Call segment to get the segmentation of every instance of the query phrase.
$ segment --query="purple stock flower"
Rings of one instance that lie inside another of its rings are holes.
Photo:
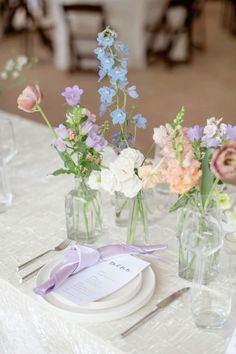
[[[77,105],[80,100],[80,96],[82,95],[84,91],[77,85],[72,86],[74,87],[66,87],[64,92],[61,93],[61,95],[65,97],[66,101],[69,104],[67,105],[73,106]]]
[[[199,140],[202,138],[202,131],[203,133],[202,127],[198,126],[200,125],[194,125],[196,126],[192,127],[186,129],[187,134],[187,138],[188,137],[190,141]]]
[[[204,142],[205,146],[209,147],[210,148],[217,148],[219,145],[221,141],[220,138],[217,137],[213,138],[215,137],[211,138],[207,138],[205,135],[202,140]]]
[[[228,124],[226,128],[226,135],[227,139],[232,140],[236,140],[236,126],[232,126],[231,124]]]
[[[116,109],[110,113],[110,115],[112,119],[113,124],[123,124],[126,118],[126,116],[125,112],[121,109],[118,108]]]
[[[60,124],[59,127],[55,128],[55,131],[58,137],[59,138],[64,139],[68,137],[68,132],[66,127],[62,124]]]
[[[126,90],[130,97],[135,98],[133,99],[137,99],[139,96],[136,90],[136,86],[131,86],[126,89]]]
[[[63,139],[61,138],[57,138],[59,139],[55,139],[53,142],[54,147],[60,152],[64,152],[66,148],[66,145]]]
[[[99,135],[94,131],[90,131],[89,135],[88,135],[86,140],[85,142],[87,146],[93,148],[97,151],[101,151],[107,144],[107,142],[104,137]]]
[[[138,128],[141,128],[145,129],[146,127],[146,125],[147,119],[140,114],[136,114],[136,115],[132,117],[132,120]]]

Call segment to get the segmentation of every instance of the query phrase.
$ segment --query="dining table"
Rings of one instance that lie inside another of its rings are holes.
[[[133,69],[141,69],[146,67],[147,63],[146,57],[147,35],[145,28],[149,25],[155,25],[160,22],[170,0],[137,0],[98,0],[50,0],[49,3],[51,16],[54,28],[53,33],[54,63],[57,68],[61,70],[67,70],[70,66],[70,52],[69,33],[63,9],[63,4],[82,4],[91,5],[98,4],[103,5],[105,11],[106,21],[107,25],[115,29],[119,36],[119,39],[129,45],[129,67]],[[94,23],[89,23],[90,33]]]
[[[66,236],[64,201],[66,193],[73,188],[73,178],[69,176],[53,176],[52,172],[61,166],[61,162],[52,145],[52,134],[46,126],[22,117],[0,111],[0,119],[6,117],[12,120],[18,152],[8,167],[11,185],[14,196],[12,206],[4,213],[0,215],[0,354],[7,354],[158,354],[221,354],[225,352],[236,326],[236,307],[234,301],[231,314],[224,327],[220,329],[211,330],[196,328],[192,318],[189,292],[164,308],[142,326],[126,337],[122,337],[121,333],[154,309],[158,302],[174,292],[192,284],[178,277],[178,244],[176,240],[176,215],[168,213],[168,203],[172,202],[171,195],[159,189],[155,192],[156,203],[151,206],[156,209],[156,222],[149,227],[149,243],[168,243],[168,249],[148,255],[141,256],[149,262],[155,274],[156,282],[154,294],[150,301],[134,313],[120,319],[102,322],[81,322],[75,315],[71,316],[64,310],[50,304],[31,290],[35,285],[35,276],[22,283],[19,282],[19,275],[16,271],[17,266],[61,242]],[[102,245],[126,242],[126,229],[116,226],[111,195],[104,193],[102,210],[104,229],[102,236],[95,245]],[[54,259],[56,252],[50,252],[20,273],[25,274],[31,270]],[[113,152],[108,147],[104,154],[104,160],[108,163],[113,157]]]

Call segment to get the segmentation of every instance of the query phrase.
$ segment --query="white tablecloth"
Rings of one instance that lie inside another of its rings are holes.
[[[73,180],[66,176],[60,177],[49,176],[49,173],[59,166],[60,162],[53,148],[50,148],[51,134],[47,127],[1,112],[0,117],[7,116],[11,118],[14,125],[19,152],[11,167],[12,181],[15,194],[14,203],[7,213],[0,214],[0,354],[7,354],[137,354],[223,354],[236,325],[235,308],[223,329],[212,331],[197,329],[192,320],[190,311],[189,296],[184,296],[166,308],[132,334],[124,339],[119,334],[154,308],[158,301],[187,283],[177,277],[177,249],[174,235],[175,215],[162,215],[158,224],[150,228],[150,242],[168,242],[169,249],[155,256],[145,256],[151,263],[156,274],[157,284],[155,294],[150,303],[135,313],[120,320],[99,324],[83,324],[76,320],[65,318],[62,313],[53,308],[32,292],[34,278],[20,285],[15,272],[16,266],[65,238],[64,194],[72,188]],[[114,219],[109,197],[107,196],[104,211],[106,230],[100,243],[125,242],[125,232],[114,225]],[[52,254],[39,261],[37,265],[53,258]]]
[[[54,47],[54,61],[57,68],[64,70],[68,69],[70,62],[70,52],[67,28],[65,21],[61,4],[77,3],[96,4],[104,4],[108,24],[115,28],[119,35],[120,40],[129,44],[129,68],[143,68],[146,64],[146,41],[145,26],[147,22],[157,22],[159,18],[162,14],[169,0],[119,0],[88,0],[84,1],[80,0],[50,0],[52,16],[55,28],[53,37]]]

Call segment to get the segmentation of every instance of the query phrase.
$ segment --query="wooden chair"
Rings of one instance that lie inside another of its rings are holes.
[[[202,38],[195,43],[193,33],[193,22],[196,17],[204,17],[204,0],[173,0],[169,2],[169,3],[165,13],[162,18],[161,21],[159,20],[152,30],[149,39],[147,49],[147,56],[149,62],[154,60],[161,54],[169,65],[173,65],[177,63],[183,63],[190,62],[192,58],[192,51],[193,47],[200,49],[205,49],[205,28],[203,20],[202,34]],[[175,47],[178,45],[178,41],[182,38],[185,40],[186,46],[187,51],[185,57],[181,60],[176,60],[173,55]],[[170,13],[177,9],[181,8],[183,11],[183,19],[182,23],[178,26],[172,26],[170,22]],[[157,37],[161,33],[165,34],[166,42],[161,52],[155,48],[155,44]]]
[[[83,71],[86,67],[85,64],[94,60],[94,55],[92,49],[96,47],[96,39],[97,33],[105,29],[106,25],[106,18],[104,9],[102,5],[98,4],[97,5],[77,4],[68,5],[64,4],[63,7],[64,12],[69,34],[70,49],[71,59],[70,67],[70,71],[74,71],[78,69]],[[88,26],[88,21],[86,24],[86,18],[91,18],[91,23],[97,22],[96,28],[92,29],[92,26]],[[84,50],[85,45],[89,43],[93,45],[87,50]],[[84,21],[85,25],[81,26],[79,24]],[[87,68],[92,68],[88,66]]]

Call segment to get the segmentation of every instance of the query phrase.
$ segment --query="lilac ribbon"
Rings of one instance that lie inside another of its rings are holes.
[[[91,247],[79,245],[81,246],[74,245],[68,248],[65,253],[63,263],[58,266],[52,273],[47,281],[32,290],[39,295],[44,295],[59,287],[67,278],[74,274],[75,274],[88,267],[90,267],[96,264],[101,260],[117,255],[122,254],[129,254],[142,253],[140,254],[150,253],[168,248],[166,244],[156,245],[148,245],[144,246],[132,245],[123,245],[115,244],[101,247],[97,249]]]

